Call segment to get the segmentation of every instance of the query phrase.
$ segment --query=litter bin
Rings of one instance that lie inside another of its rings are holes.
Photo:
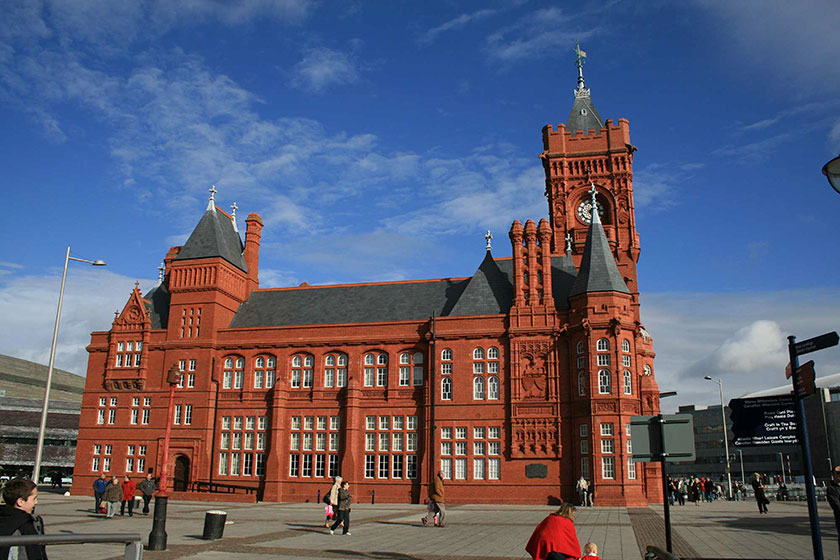
[[[227,515],[225,511],[215,510],[206,512],[202,538],[205,540],[213,540],[222,538]]]

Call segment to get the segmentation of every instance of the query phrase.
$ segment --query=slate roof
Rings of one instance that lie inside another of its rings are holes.
[[[586,134],[589,129],[594,129],[598,131],[606,126],[595,108],[590,96],[587,94],[576,94],[574,102],[568,119],[566,123],[566,129],[574,135],[579,130]]]
[[[254,291],[240,307],[230,324],[230,328],[383,322],[425,320],[434,313],[440,316],[492,315],[509,313],[513,297],[513,259],[495,259],[487,252],[475,275],[465,279],[447,279],[392,283],[313,287]],[[571,263],[569,257],[552,257],[552,282],[556,307],[560,310],[568,309],[568,296],[575,277],[568,267]]]
[[[6,355],[0,355],[0,389],[4,389],[6,398],[17,397],[28,399],[43,399],[44,389],[48,370],[48,366],[22,359]],[[51,410],[53,401],[81,401],[85,383],[85,378],[74,373],[54,368],[51,386]]]
[[[437,316],[448,315],[467,283],[463,278],[427,281],[298,288],[274,290],[260,290],[252,292],[247,301],[242,304],[230,324],[230,328],[270,326],[359,323],[421,320],[431,317],[433,311]]]
[[[248,271],[242,254],[243,246],[241,238],[234,228],[231,219],[215,208],[215,206],[211,206],[206,211],[187,241],[178,254],[175,260],[197,259],[211,257],[222,257],[233,265],[244,271]]]
[[[152,329],[163,329],[167,328],[170,299],[170,294],[165,284],[161,283],[156,286],[147,293],[143,298],[149,302],[145,304],[146,309],[150,315]]]
[[[611,292],[630,293],[618,268],[611,251],[597,212],[592,212],[593,218],[589,228],[579,271],[569,293],[569,297],[584,293],[601,292]]]
[[[453,316],[480,315],[491,315],[505,313],[510,309],[513,297],[513,287],[511,281],[500,269],[493,258],[489,249],[475,274],[467,282],[466,287],[449,314]]]

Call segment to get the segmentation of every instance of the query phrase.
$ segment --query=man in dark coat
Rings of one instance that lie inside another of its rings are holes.
[[[141,490],[144,505],[142,512],[145,516],[149,514],[149,504],[156,490],[156,484],[152,474],[150,472],[144,480],[137,485],[137,489]]]
[[[832,479],[827,488],[826,494],[827,500],[833,511],[835,524],[840,535],[840,466],[835,466],[832,472]],[[838,539],[838,545],[840,545],[840,539]]]
[[[760,514],[763,513],[768,513],[767,505],[770,501],[766,498],[764,485],[761,481],[761,475],[758,473],[754,473],[754,478],[751,483]]]
[[[34,516],[34,510],[38,500],[37,486],[32,481],[25,479],[13,479],[5,484],[2,493],[4,505],[0,506],[0,536],[25,535],[35,535],[44,534],[44,526],[41,516]],[[17,557],[29,560],[47,560],[45,545],[25,545],[18,547]],[[11,547],[0,547],[0,560],[6,560],[9,556]]]
[[[432,520],[434,516],[433,511],[436,509],[439,513],[438,527],[445,527],[445,515],[444,482],[444,473],[442,470],[438,472],[430,486],[429,497],[434,507],[421,520],[424,526],[427,526],[429,521],[429,514],[432,514]]]

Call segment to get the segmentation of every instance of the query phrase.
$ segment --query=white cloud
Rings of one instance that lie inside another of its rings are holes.
[[[306,91],[317,93],[323,93],[329,86],[355,83],[359,78],[359,74],[354,61],[348,53],[342,52],[324,47],[319,47],[306,50],[302,59],[294,68],[292,84],[296,87]]]
[[[661,390],[678,390],[679,397],[662,401],[670,409],[679,404],[714,404],[718,402],[717,388],[702,378],[707,375],[724,380],[725,400],[750,392],[785,384],[784,367],[788,361],[785,336],[793,334],[802,340],[837,329],[837,318],[840,314],[840,306],[835,293],[829,290],[729,293],[643,293],[641,310],[642,320],[654,338],[656,378]],[[816,361],[818,376],[840,373],[840,349],[834,348],[808,356]]]
[[[435,41],[440,34],[462,28],[474,22],[488,18],[498,13],[498,10],[492,9],[482,9],[471,13],[465,13],[447,21],[440,25],[426,31],[421,35],[419,39],[421,43],[431,43]]]
[[[105,269],[93,269],[89,267],[73,267],[68,272],[56,353],[56,367],[82,375],[86,374],[88,354],[85,348],[90,342],[90,332],[109,330],[114,317],[113,311],[122,309],[133,288],[135,279],[113,273]],[[0,285],[0,315],[5,318],[0,324],[0,353],[14,356],[44,364],[48,364],[61,278],[61,270],[45,275],[31,275],[11,277]],[[141,287],[144,291],[153,287],[156,281],[142,278]]]

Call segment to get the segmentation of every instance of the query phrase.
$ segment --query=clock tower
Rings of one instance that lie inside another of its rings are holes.
[[[638,289],[636,267],[640,250],[635,224],[632,179],[632,164],[635,147],[630,144],[628,120],[621,118],[616,124],[610,119],[602,120],[592,101],[590,89],[586,88],[583,73],[586,53],[576,47],[578,75],[573,105],[567,122],[556,126],[547,125],[542,129],[544,151],[540,155],[544,168],[552,238],[551,250],[554,255],[565,255],[567,234],[571,240],[573,262],[579,267],[592,215],[590,188],[594,185],[597,211],[612,253],[622,276],[631,294],[634,316],[638,322]]]

